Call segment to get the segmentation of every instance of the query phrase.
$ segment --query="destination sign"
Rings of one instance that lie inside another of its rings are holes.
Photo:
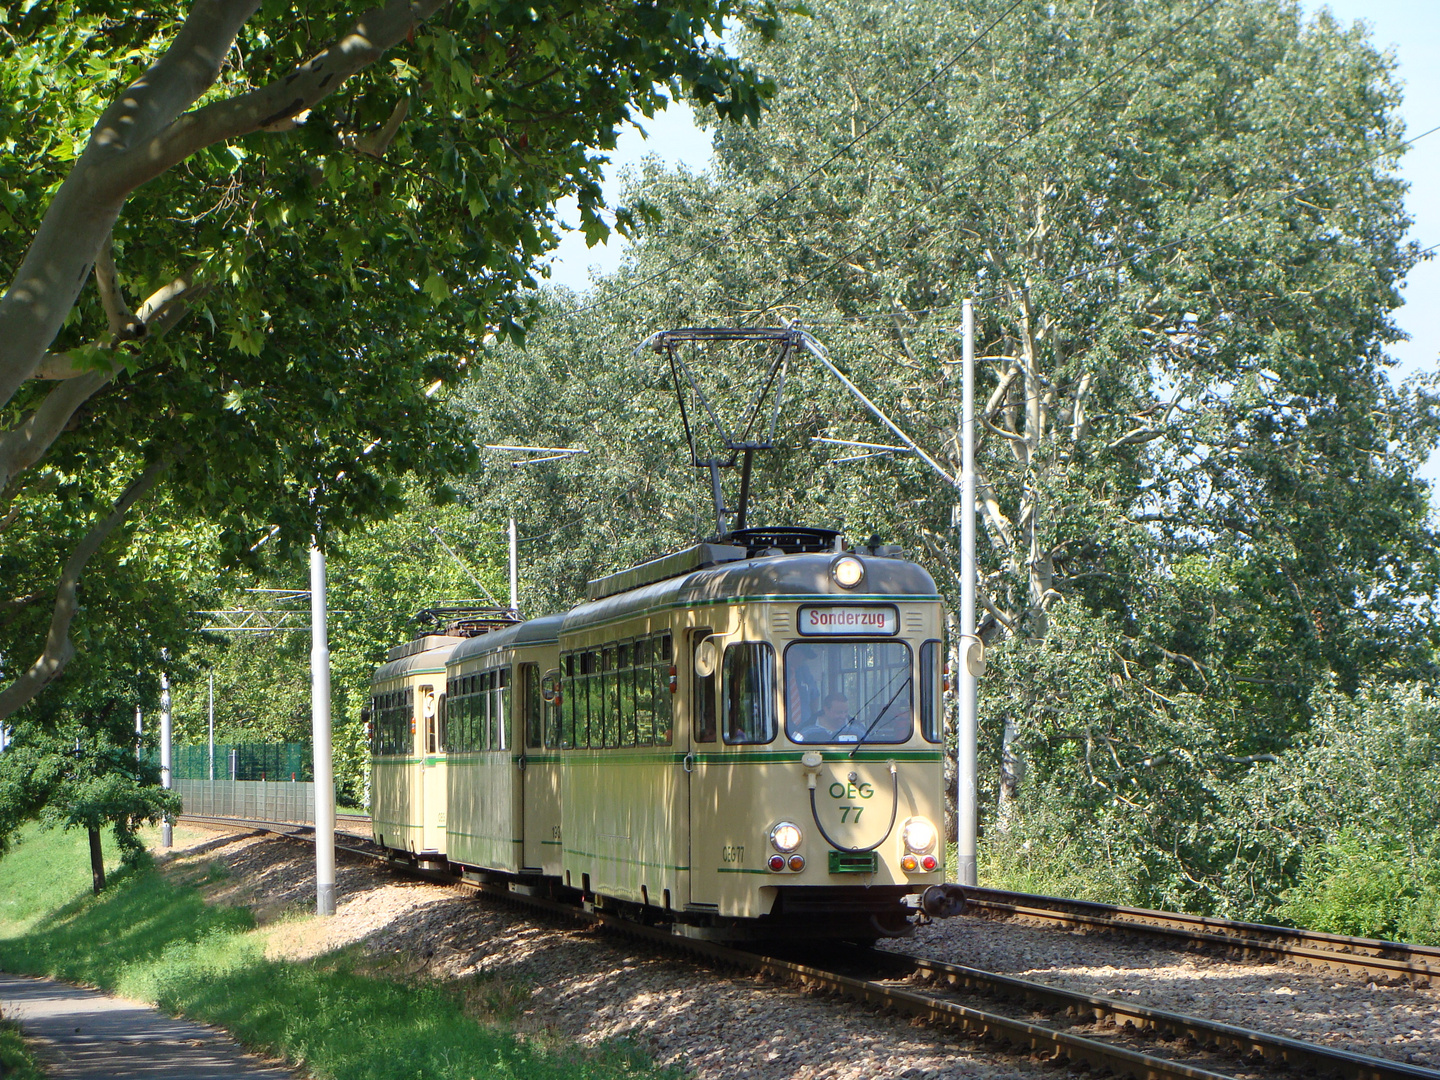
[[[800,634],[812,636],[839,635],[892,635],[898,633],[898,613],[896,608],[889,606],[819,605],[800,607],[798,625]]]

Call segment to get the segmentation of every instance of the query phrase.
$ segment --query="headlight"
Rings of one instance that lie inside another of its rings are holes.
[[[831,575],[837,584],[844,588],[850,589],[861,583],[865,575],[864,564],[857,557],[846,555],[833,561],[830,568]]]
[[[930,851],[935,845],[937,837],[935,828],[929,821],[919,818],[913,818],[905,823],[902,833],[903,841],[907,851],[922,854]]]
[[[803,837],[801,829],[793,823],[782,821],[772,828],[769,835],[770,842],[778,852],[788,854],[796,850],[800,845]]]

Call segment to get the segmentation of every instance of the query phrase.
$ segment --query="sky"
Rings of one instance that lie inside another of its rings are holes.
[[[1312,14],[1327,6],[1341,22],[1365,21],[1379,47],[1394,49],[1405,91],[1402,113],[1411,138],[1440,125],[1440,0],[1301,0],[1305,12]],[[648,140],[632,127],[622,135],[607,173],[607,201],[618,197],[621,176],[649,155],[672,167],[682,164],[697,172],[708,168],[712,155],[709,135],[694,126],[689,106],[674,106],[645,124]],[[1405,306],[1396,314],[1397,322],[1411,339],[1391,346],[1391,354],[1399,363],[1395,378],[1436,370],[1440,347],[1440,250],[1411,273],[1405,291]],[[1402,160],[1402,173],[1411,185],[1407,202],[1414,221],[1411,236],[1423,247],[1440,244],[1440,133],[1420,138]],[[592,272],[613,272],[623,256],[624,242],[617,237],[607,246],[588,249],[579,233],[568,234],[554,258],[552,281],[580,292],[587,290]],[[561,218],[572,223],[578,219],[573,203],[560,207]],[[1424,472],[1430,480],[1440,479],[1439,457]]]

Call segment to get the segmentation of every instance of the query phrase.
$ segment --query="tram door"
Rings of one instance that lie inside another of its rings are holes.
[[[562,871],[560,828],[561,768],[555,756],[544,754],[544,720],[554,705],[559,689],[559,670],[545,672],[543,679],[537,663],[523,663],[518,666],[516,711],[519,722],[517,745],[523,770],[522,838],[521,871],[561,876]]]
[[[688,703],[690,720],[688,765],[690,770],[689,821],[690,908],[702,911],[719,906],[721,894],[720,879],[723,852],[719,848],[724,808],[723,798],[731,770],[723,764],[718,751],[718,705],[720,670],[720,650],[711,628],[700,628],[691,632],[689,644],[690,691]]]
[[[440,730],[439,700],[432,685],[419,686],[422,725],[420,755],[422,780],[421,787],[422,852],[443,852],[445,848],[446,818],[446,777],[444,752],[439,740]]]

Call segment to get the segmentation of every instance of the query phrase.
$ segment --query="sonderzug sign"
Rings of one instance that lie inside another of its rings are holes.
[[[798,625],[801,635],[892,635],[898,632],[898,613],[894,607],[882,606],[825,605],[800,607]]]

